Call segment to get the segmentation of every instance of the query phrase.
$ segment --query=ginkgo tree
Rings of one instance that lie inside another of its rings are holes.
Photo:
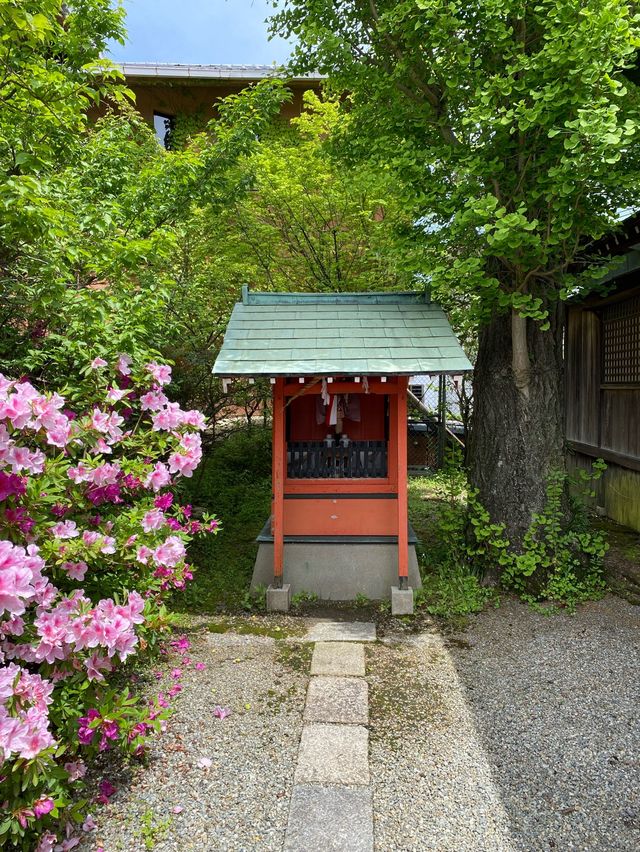
[[[474,377],[475,403],[471,476],[493,521],[502,522],[516,551],[545,501],[547,478],[564,465],[562,353],[564,302],[570,293],[593,286],[604,261],[588,252],[593,241],[616,227],[621,211],[635,205],[640,177],[637,88],[630,78],[640,44],[640,21],[635,4],[621,0],[325,0],[279,0],[272,22],[273,31],[297,40],[291,67],[297,74],[312,69],[327,75],[330,87],[347,94],[342,105],[349,118],[342,152],[347,161],[370,159],[397,175],[407,191],[405,201],[422,227],[433,292],[446,303],[465,304],[479,335]]]

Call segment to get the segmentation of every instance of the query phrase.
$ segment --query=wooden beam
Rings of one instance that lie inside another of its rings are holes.
[[[286,451],[285,444],[285,416],[284,379],[278,377],[273,389],[272,444],[272,532],[274,540],[274,585],[277,589],[282,586],[283,578],[284,548],[284,488]]]
[[[569,450],[578,453],[589,456],[593,458],[601,458],[606,462],[611,462],[621,467],[640,472],[640,458],[593,445],[570,440],[566,442]]]
[[[298,383],[289,382],[285,384],[284,389],[285,396],[297,396],[307,394],[317,394],[321,393],[322,387],[322,383],[316,380],[314,384],[308,383],[302,385]],[[334,381],[328,389],[331,394],[358,393],[363,393],[361,382],[353,381]],[[397,384],[387,381],[384,385],[379,379],[369,379],[369,392],[390,395],[397,393]]]
[[[400,588],[407,588],[408,584],[408,505],[407,482],[407,393],[408,377],[399,377],[398,382],[398,392],[396,398],[396,414],[397,434],[396,438],[397,456],[397,478],[398,498],[397,502],[398,520],[398,575]]]

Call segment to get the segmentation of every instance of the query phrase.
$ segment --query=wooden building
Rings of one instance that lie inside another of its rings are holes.
[[[595,458],[603,458],[609,467],[600,481],[596,484],[596,502],[615,521],[640,531],[640,217],[634,217],[625,223],[624,231],[599,248],[603,254],[622,255],[623,265],[608,280],[609,291],[604,295],[592,295],[581,301],[571,301],[568,306],[565,344],[566,382],[566,431],[569,467],[587,469]]]
[[[216,104],[229,95],[238,93],[247,87],[262,80],[281,75],[280,70],[271,65],[207,65],[131,62],[119,65],[124,75],[126,84],[135,95],[135,108],[155,128],[159,141],[163,142],[167,132],[180,116],[198,117],[203,125],[216,116]],[[322,79],[321,75],[309,75],[287,80],[287,84],[292,93],[292,99],[282,105],[281,117],[288,119],[300,114],[302,110],[303,93],[310,88],[319,93]],[[90,111],[90,117],[94,119],[100,115],[103,107],[99,107]]]
[[[440,307],[418,293],[334,294],[253,293],[244,288],[242,302],[235,306],[213,372],[225,381],[269,376],[273,390],[273,497],[271,518],[260,537],[253,584],[270,583],[268,602],[272,608],[287,608],[291,592],[313,592],[323,599],[351,600],[359,593],[373,599],[391,596],[394,610],[410,610],[411,588],[420,584],[415,545],[407,514],[407,383],[415,373],[458,373],[471,368]]]

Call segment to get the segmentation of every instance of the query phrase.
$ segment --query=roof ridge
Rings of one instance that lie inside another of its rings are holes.
[[[430,297],[428,292],[424,290],[416,291],[409,291],[381,292],[377,291],[355,292],[306,293],[300,292],[268,292],[252,291],[245,284],[242,289],[242,305],[298,305],[321,304],[377,304],[430,303]]]

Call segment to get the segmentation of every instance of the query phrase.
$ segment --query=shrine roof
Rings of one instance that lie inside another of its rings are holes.
[[[461,373],[472,368],[441,307],[430,300],[425,293],[268,293],[251,292],[245,286],[242,301],[235,305],[212,373],[225,377],[248,376],[360,375],[413,375],[427,373]]]

